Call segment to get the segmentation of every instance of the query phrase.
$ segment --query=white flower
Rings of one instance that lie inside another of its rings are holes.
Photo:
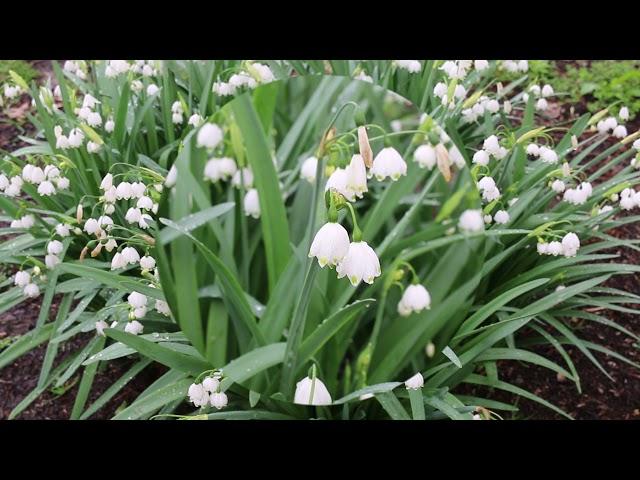
[[[115,123],[113,119],[111,118],[109,118],[105,123],[104,127],[106,132],[110,133],[113,132],[113,131],[115,127]]]
[[[17,286],[22,288],[29,284],[31,280],[30,274],[28,272],[24,271],[20,271],[16,272],[14,279],[14,284]]]
[[[416,149],[414,153],[414,160],[422,167],[431,170],[435,167],[436,163],[436,152],[434,148],[429,144],[423,144]]]
[[[474,68],[479,71],[482,71],[488,68],[489,66],[489,62],[486,60],[475,60],[474,63]]]
[[[149,226],[149,222],[153,220],[151,216],[150,215],[145,213],[146,214],[142,214],[138,222],[138,226],[142,229],[147,229]]]
[[[415,285],[410,285],[406,288],[400,301],[397,307],[398,313],[402,316],[408,316],[413,312],[417,313],[425,309],[430,309],[431,299],[430,294],[424,286],[420,284]]]
[[[56,166],[52,165],[46,165],[44,169],[44,173],[46,177],[47,178],[51,180],[52,180],[59,177],[60,175],[60,171]]]
[[[140,259],[140,255],[134,247],[125,247],[122,251],[121,253],[124,260],[129,264],[133,264],[138,263]]]
[[[245,189],[249,189],[253,187],[254,178],[251,168],[245,167],[240,170],[236,171],[232,178],[231,182],[233,186],[239,188],[243,180]]]
[[[488,165],[489,161],[489,155],[486,151],[482,150],[479,150],[473,154],[472,163],[484,166]]]
[[[552,183],[551,187],[553,191],[557,193],[561,193],[565,190],[566,186],[562,180],[557,179]]]
[[[417,390],[423,387],[424,385],[424,378],[421,373],[417,372],[414,376],[405,381],[405,387],[409,390]]]
[[[627,136],[627,130],[625,126],[623,125],[618,125],[614,128],[612,133],[614,137],[619,138],[623,138]]]
[[[484,140],[483,145],[483,150],[494,156],[500,153],[500,147],[498,139],[496,135],[492,135]]]
[[[260,217],[260,206],[258,193],[256,189],[252,188],[246,192],[243,203],[245,215],[250,216],[256,219]]]
[[[494,219],[495,223],[500,224],[505,224],[509,222],[510,217],[507,211],[503,210],[500,210],[494,215]]]
[[[201,407],[207,405],[209,402],[209,395],[208,393],[201,384],[194,384],[189,385],[188,393],[189,399],[196,407]]]
[[[493,221],[493,217],[489,214],[485,214],[483,217],[484,222],[485,224],[489,224]]]
[[[620,199],[620,207],[624,210],[629,210],[633,209],[636,205],[636,203],[634,200],[633,196],[629,195],[625,196],[623,194]]]
[[[8,178],[5,174],[0,173],[0,191],[2,191],[6,189],[10,184],[10,182]]]
[[[40,195],[45,196],[49,196],[55,193],[56,191],[54,186],[52,182],[47,180],[48,181],[43,181],[38,187],[37,191]]]
[[[89,125],[93,127],[98,126],[102,124],[102,119],[99,113],[97,112],[90,112],[87,117],[86,120]]]
[[[57,234],[61,237],[66,237],[70,235],[70,225],[60,223],[56,225],[55,230]]]
[[[55,179],[56,185],[60,190],[65,190],[69,188],[70,182],[68,178],[62,176]]]
[[[547,244],[547,254],[551,255],[556,256],[562,253],[563,252],[563,248],[561,243],[557,241],[553,241]]]
[[[193,126],[196,127],[200,126],[203,120],[202,116],[196,113],[194,113],[189,117],[188,124]]]
[[[386,147],[379,152],[374,159],[370,174],[375,176],[380,181],[388,177],[395,181],[398,180],[401,175],[406,175],[407,169],[406,163],[396,149],[392,147]]]
[[[554,90],[552,86],[548,84],[545,84],[542,88],[541,93],[543,97],[548,97],[554,95]]]
[[[59,262],[60,264],[60,260],[58,256],[53,254],[49,254],[45,256],[45,264],[48,269],[54,268]]]
[[[210,402],[211,406],[219,410],[227,406],[228,402],[227,395],[223,392],[214,392],[216,393],[211,393],[210,398]]]
[[[87,144],[87,151],[90,153],[99,153],[99,152],[101,149],[101,144],[91,141],[90,140]]]
[[[135,198],[140,198],[144,196],[146,190],[146,186],[144,183],[140,182],[133,182],[132,184],[131,182],[131,187],[132,197]]]
[[[147,196],[141,196],[138,200],[135,207],[146,210],[151,210],[153,207],[153,202],[151,198]]]
[[[318,160],[315,156],[311,156],[304,161],[301,167],[300,173],[301,177],[310,183],[314,183],[316,179],[316,175],[317,165]]]
[[[487,101],[485,106],[486,110],[490,112],[491,113],[496,113],[500,110],[500,105],[498,101],[494,99],[491,99]]]
[[[164,185],[170,188],[174,186],[177,180],[177,168],[175,164],[173,164],[167,174]]]
[[[173,113],[172,116],[172,123],[175,124],[179,124],[183,123],[183,115],[180,113]]]
[[[538,254],[543,255],[548,254],[548,243],[543,242],[539,242],[538,244],[537,242],[537,250]]]
[[[535,157],[539,157],[540,155],[540,148],[537,144],[533,143],[529,143],[531,144],[527,145],[526,152],[529,155],[531,155]]]
[[[197,137],[197,143],[198,147],[205,147],[211,149],[215,148],[222,140],[223,136],[223,133],[221,129],[218,125],[211,123],[207,123],[202,126],[198,132]]]
[[[580,247],[580,241],[578,237],[575,233],[571,232],[566,234],[563,238],[561,243],[564,256],[568,257],[572,257],[576,255],[578,250]]]
[[[366,72],[362,71],[361,72],[354,76],[354,79],[370,83],[373,83],[373,81],[372,77],[366,74]]]
[[[86,232],[91,235],[96,233],[100,230],[100,226],[97,220],[92,218],[89,218],[85,223],[84,228],[85,232]]]
[[[462,231],[471,232],[480,231],[484,229],[484,222],[481,210],[474,210],[470,209],[463,212],[459,219],[458,226]]]
[[[101,227],[105,227],[106,230],[110,230],[110,228],[113,224],[113,220],[107,215],[103,215],[103,216],[98,217],[97,221],[100,226]]]
[[[146,77],[152,76],[154,74],[154,70],[153,69],[150,65],[147,64],[143,66],[142,71],[142,75]]]
[[[105,328],[109,328],[109,326],[106,321],[102,320],[95,322],[95,327],[97,334],[101,336],[105,336],[104,331]]]
[[[74,73],[78,68],[77,64],[72,60],[68,60],[64,62],[63,68],[64,70],[70,72],[70,73]]]
[[[122,268],[126,266],[127,265],[127,261],[126,260],[120,252],[116,252],[116,253],[112,259],[111,266],[111,270],[114,270]]]
[[[135,335],[138,335],[142,333],[144,328],[144,327],[141,323],[136,320],[132,320],[127,323],[124,330],[127,334],[128,333]]]
[[[28,297],[31,298],[35,298],[39,296],[40,292],[39,287],[34,283],[28,283],[23,289],[23,294]]]
[[[558,161],[558,155],[554,150],[549,148],[545,146],[539,146],[539,156],[543,163],[556,164]]]
[[[165,301],[160,300],[156,300],[155,305],[155,309],[160,313],[166,316],[169,316],[171,312],[168,303]]]
[[[160,90],[158,86],[154,84],[151,84],[147,87],[146,92],[148,96],[150,96],[154,95],[160,91],[158,90]]]
[[[203,380],[202,383],[203,388],[207,391],[211,393],[216,392],[219,388],[220,384],[220,380],[216,377],[212,377],[208,377]]]
[[[488,176],[484,177],[478,181],[477,185],[480,190],[490,190],[495,188],[496,186],[495,181],[492,177]]]
[[[229,96],[234,94],[236,86],[229,83],[221,82],[215,82],[212,86],[212,91],[220,96]],[[235,79],[236,75],[233,75],[230,80]]]
[[[109,238],[109,239],[104,245],[106,251],[110,253],[115,248],[117,248],[117,241],[113,238]]]
[[[422,65],[420,61],[416,60],[395,60],[396,64],[401,68],[406,70],[411,73],[416,73],[421,71]]]
[[[628,121],[630,117],[630,115],[628,107],[624,106],[620,108],[619,115],[618,115],[620,120],[623,121]]]
[[[261,83],[269,83],[275,80],[275,77],[271,69],[266,65],[261,63],[255,62],[251,66],[258,74]]]
[[[511,113],[512,109],[512,105],[510,101],[506,100],[503,103],[503,111],[508,115]]]
[[[129,305],[134,308],[138,308],[146,306],[147,302],[147,298],[145,295],[141,294],[138,292],[133,291],[133,292],[129,294],[127,298],[128,300]]]
[[[615,128],[618,124],[616,118],[611,116],[612,117],[607,117],[604,121],[604,125],[606,130],[614,130]]]
[[[332,401],[331,397],[324,383],[318,378],[312,379],[308,376],[296,383],[296,388],[294,398],[294,403],[301,405],[330,405]]]
[[[128,200],[133,197],[133,191],[130,182],[122,182],[117,186],[116,193],[116,197],[119,201],[123,199]]]
[[[447,86],[446,84],[442,82],[438,82],[434,88],[433,92],[435,96],[440,97],[444,97],[447,93]]]
[[[346,188],[354,192],[355,195],[359,198],[363,197],[363,193],[368,191],[367,184],[367,173],[363,158],[360,154],[353,155],[350,163],[346,168]]]
[[[355,192],[347,187],[348,176],[346,169],[340,168],[336,168],[327,181],[325,187],[325,191],[334,190],[343,196],[349,201],[355,201]]]
[[[62,253],[63,247],[63,243],[57,240],[51,240],[47,245],[47,253],[54,255],[58,255]]]
[[[362,281],[372,285],[375,278],[381,275],[379,260],[374,250],[365,241],[360,241],[351,243],[345,256],[336,266],[336,270],[338,278],[347,277],[353,286],[357,286]]]
[[[156,262],[154,258],[150,256],[144,255],[140,260],[140,266],[145,270],[151,270],[155,268]]]
[[[322,268],[326,265],[335,266],[346,256],[349,249],[349,236],[345,228],[338,223],[328,222],[319,229],[315,236],[310,248],[309,255],[310,258],[315,257],[318,259],[318,263]]]
[[[133,207],[128,209],[125,216],[125,220],[129,223],[135,223],[139,222],[140,219],[142,214],[141,210],[138,208],[133,208]]]
[[[76,128],[74,128],[69,134],[68,139],[68,143],[70,147],[77,148],[81,146],[83,142],[84,138],[84,134],[80,129]]]
[[[535,106],[536,110],[540,111],[544,111],[547,110],[548,106],[548,104],[547,100],[543,98],[539,98],[536,103]]]
[[[519,60],[517,64],[517,70],[523,72],[527,72],[528,70],[528,60]]]
[[[115,203],[117,199],[117,191],[116,187],[112,185],[111,187],[106,190],[105,191],[103,196],[106,203]]]
[[[112,203],[106,203],[104,207],[104,213],[108,215],[110,215],[114,213],[115,211],[115,205]]]
[[[61,135],[56,138],[56,148],[64,150],[68,149],[71,146],[67,137],[63,135]]]

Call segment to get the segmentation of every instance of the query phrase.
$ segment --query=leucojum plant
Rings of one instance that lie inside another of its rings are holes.
[[[564,346],[573,345],[607,375],[594,351],[633,362],[599,345],[581,340],[565,318],[579,318],[638,337],[604,316],[585,310],[594,305],[618,310],[639,297],[601,285],[613,274],[638,272],[638,266],[613,263],[614,255],[600,252],[620,245],[636,248],[637,241],[612,238],[606,231],[638,219],[619,215],[640,205],[636,166],[640,142],[605,111],[578,119],[569,129],[537,126],[555,93],[550,85],[527,84],[527,61],[401,61],[127,62],[73,62],[55,70],[60,87],[30,87],[37,113],[31,119],[40,132],[31,145],[5,156],[2,207],[14,223],[5,233],[21,233],[2,244],[3,264],[18,265],[18,272],[2,284],[2,310],[44,290],[37,327],[0,353],[0,367],[42,342],[49,342],[37,388],[11,413],[17,415],[51,384],[63,385],[83,369],[72,418],[88,418],[152,361],[170,369],[113,418],[262,419],[322,418],[327,419],[491,419],[518,408],[498,400],[465,395],[462,383],[513,392],[569,416],[533,393],[500,380],[498,360],[520,360],[561,373],[580,389],[580,376]],[[133,354],[139,361],[86,409],[85,404],[99,364]],[[88,330],[97,333],[85,348],[53,367],[59,343]],[[539,343],[551,344],[563,358],[562,366],[526,348]],[[496,68],[523,75],[506,86],[493,81]],[[48,322],[48,310],[55,293],[63,294],[56,318]],[[597,152],[611,133],[621,140]],[[30,89],[14,75],[12,88]]]

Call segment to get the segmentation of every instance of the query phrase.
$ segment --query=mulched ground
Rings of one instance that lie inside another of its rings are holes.
[[[500,362],[500,379],[526,389],[558,406],[577,419],[640,419],[640,369],[599,354],[594,354],[615,380],[612,382],[575,348],[566,347],[581,377],[583,393],[579,394],[572,382],[557,377],[555,373],[543,368],[519,362]],[[35,387],[46,348],[43,344],[0,371],[0,419],[5,419],[13,408]],[[613,329],[588,322],[574,326],[579,337],[602,345],[640,364],[640,349],[635,341]],[[23,419],[68,419],[72,408],[78,386],[76,384],[60,396],[48,390],[29,406],[19,417]],[[148,367],[91,418],[98,419],[110,419],[117,409],[132,402],[146,387],[164,372],[163,366]],[[24,303],[0,316],[0,339],[23,334],[33,328],[39,312],[39,299]],[[492,391],[491,398],[517,404],[521,410],[513,417],[521,419],[560,419],[565,418],[536,403],[499,391]],[[96,376],[88,406],[132,365],[133,360],[124,358],[105,364]],[[0,148],[12,150],[23,145],[16,135],[31,134],[34,128],[26,121],[19,127],[5,123],[0,118]],[[550,108],[550,122],[573,119],[586,111],[586,100],[576,105],[558,104]],[[635,275],[614,276],[606,285],[640,294],[640,275]],[[82,348],[93,334],[87,334],[76,337],[62,345],[56,360],[56,365],[70,354]],[[599,312],[635,333],[640,334],[637,317],[629,314],[608,311]],[[620,238],[640,238],[640,225],[631,224],[609,233]],[[640,253],[622,248],[614,251],[622,257],[618,260],[627,263],[640,264]],[[539,346],[531,349],[561,365],[562,360],[551,346]],[[51,72],[50,61],[35,61],[35,66],[45,75]],[[486,389],[464,386],[465,393],[487,394]],[[640,129],[640,119],[627,125],[629,133]],[[54,301],[50,314],[51,320],[56,314],[58,302]],[[564,72],[565,64],[561,62],[558,69]],[[599,148],[604,149],[611,145],[612,140]],[[78,373],[71,382],[78,379]]]

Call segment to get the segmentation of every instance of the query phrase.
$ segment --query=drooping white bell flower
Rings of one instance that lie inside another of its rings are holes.
[[[349,236],[345,228],[338,223],[328,222],[319,229],[312,242],[308,256],[311,258],[316,257],[321,268],[327,265],[336,266],[347,254],[350,245]]]
[[[105,123],[104,127],[106,132],[111,133],[115,128],[115,123],[113,119],[111,118],[109,118]]]
[[[479,151],[475,152],[472,158],[472,163],[477,164],[483,166],[487,166],[489,163],[489,155],[486,151],[482,150],[477,150]]]
[[[483,217],[484,223],[488,225],[489,224],[493,221],[493,218],[491,214],[485,214]]]
[[[160,88],[156,85],[155,84],[151,84],[147,86],[146,92],[148,96],[152,96],[159,92]]]
[[[228,402],[228,396],[223,392],[215,392],[210,394],[210,402],[211,406],[219,410],[227,406]]]
[[[140,266],[145,270],[151,270],[155,268],[156,262],[154,258],[150,256],[146,255],[140,259]]]
[[[447,85],[443,82],[438,82],[435,86],[433,91],[434,95],[441,98],[447,94]]]
[[[45,266],[49,269],[53,269],[59,262],[60,264],[60,259],[57,255],[51,254],[47,254],[45,257]]]
[[[70,184],[70,180],[66,177],[59,176],[55,180],[56,185],[59,190],[65,190],[69,188]]]
[[[304,161],[301,167],[300,176],[310,183],[314,183],[316,179],[316,175],[317,165],[318,160],[315,156],[311,156]]]
[[[484,140],[483,145],[483,150],[494,156],[500,153],[500,145],[497,136],[492,135]]]
[[[416,73],[421,71],[422,65],[420,61],[416,60],[396,60],[395,63],[401,68],[408,71],[410,73]]]
[[[136,320],[132,320],[127,323],[125,327],[124,331],[131,334],[136,335],[143,333],[144,328],[143,324],[142,324]]]
[[[207,405],[209,402],[209,394],[204,388],[201,384],[194,384],[189,385],[188,393],[189,399],[196,407],[201,407]]]
[[[220,381],[218,377],[214,376],[211,376],[206,378],[202,381],[202,385],[205,390],[211,393],[215,392],[219,389],[220,385]]]
[[[23,289],[23,294],[28,297],[31,298],[35,298],[39,296],[40,292],[38,285],[34,283],[28,283]]]
[[[485,106],[486,110],[493,114],[497,113],[500,109],[500,103],[495,99],[491,99],[487,101]]]
[[[353,286],[357,286],[362,281],[371,285],[375,278],[381,275],[380,265],[378,257],[374,250],[365,241],[360,241],[351,243],[345,256],[336,266],[336,270],[338,278],[347,277]]]
[[[130,200],[133,196],[133,191],[130,182],[121,182],[116,189],[116,196],[118,200]]]
[[[70,225],[61,223],[58,223],[55,228],[56,234],[60,236],[61,237],[66,237],[70,235]]]
[[[105,229],[105,230],[109,231],[113,225],[113,220],[107,215],[103,215],[99,217],[98,217],[97,221],[99,225]]]
[[[103,178],[100,184],[100,189],[104,191],[109,190],[113,185],[113,176],[111,173],[107,173]]]
[[[47,243],[47,253],[54,255],[58,255],[62,253],[63,247],[63,243],[57,240],[53,240]]]
[[[75,128],[70,131],[68,138],[68,142],[70,147],[77,148],[81,146],[84,140],[84,133],[79,128]]]
[[[240,170],[236,171],[232,178],[232,182],[231,182],[233,186],[239,188],[242,182],[244,183],[244,188],[249,189],[253,187],[254,178],[251,168],[245,167]]]
[[[325,187],[325,191],[334,190],[343,196],[347,200],[351,202],[355,201],[355,192],[347,187],[348,176],[346,169],[340,168],[336,168],[327,181]]]
[[[554,90],[552,86],[548,84],[546,84],[542,87],[541,92],[542,96],[545,97],[549,97],[554,95]]]
[[[130,306],[134,308],[137,308],[146,306],[147,302],[147,297],[144,295],[138,292],[133,291],[128,295],[127,299]]]
[[[151,210],[153,207],[153,201],[150,197],[146,196],[141,196],[138,200],[135,207],[146,210]]]
[[[318,406],[323,405],[330,405],[332,401],[331,397],[324,383],[318,378],[313,379],[308,376],[298,382],[297,381],[294,397],[294,403],[301,405],[314,405]]]
[[[565,189],[566,188],[565,183],[561,180],[557,179],[552,183],[551,187],[554,192],[558,193],[562,193]]]
[[[37,190],[38,193],[43,196],[49,196],[55,194],[56,190],[52,182],[47,180],[42,182],[41,182]]]
[[[494,218],[495,223],[500,224],[505,224],[509,222],[510,217],[508,212],[504,210],[500,210],[495,213]]]
[[[21,270],[21,271],[16,272],[14,279],[14,284],[19,287],[23,288],[31,282],[31,277],[29,273]]]
[[[536,103],[535,106],[536,110],[541,111],[543,111],[547,110],[548,106],[548,103],[546,99],[544,98],[539,98]]]
[[[252,188],[247,191],[245,195],[243,203],[245,215],[250,216],[256,219],[260,217],[260,206],[258,193],[256,189]]]
[[[151,216],[149,214],[143,213],[140,218],[138,222],[138,226],[142,229],[147,229],[149,226],[149,222],[152,222],[153,220]]]
[[[97,112],[90,112],[86,118],[87,123],[91,126],[93,127],[100,126],[102,123],[102,119],[99,113]]]
[[[417,390],[423,387],[424,385],[424,378],[420,372],[419,372],[407,380],[405,382],[405,386],[407,390]]]
[[[618,115],[620,120],[623,121],[628,121],[630,117],[630,113],[628,107],[624,106],[622,107],[621,107]]]
[[[577,235],[572,232],[568,232],[563,238],[561,242],[564,256],[569,257],[576,256],[577,252],[580,247],[580,241]]]
[[[197,143],[198,147],[203,147],[213,149],[221,142],[223,138],[223,134],[222,130],[218,125],[211,123],[207,123],[202,126],[198,132],[197,137]]]
[[[468,232],[473,232],[480,231],[484,229],[484,222],[482,212],[483,211],[479,210],[469,209],[464,211],[461,215],[459,219],[458,226],[461,230]]]
[[[103,197],[105,202],[110,203],[112,204],[116,202],[117,198],[117,191],[116,187],[112,185],[109,189],[105,190]]]
[[[621,139],[626,137],[628,133],[626,127],[623,125],[617,125],[613,130],[612,135],[617,138],[621,138]]]
[[[547,254],[554,256],[556,256],[563,253],[563,248],[561,242],[557,241],[553,241],[548,243],[547,248]]]
[[[92,218],[89,218],[85,223],[84,228],[85,232],[91,235],[96,233],[100,230],[100,226],[97,220]]]
[[[377,180],[381,181],[388,177],[395,181],[399,179],[401,175],[406,175],[407,169],[407,164],[396,149],[392,147],[385,147],[374,157],[373,165],[370,171],[371,175],[375,176]]]
[[[488,68],[489,66],[489,62],[486,60],[475,60],[474,63],[474,68],[478,71],[482,71]]]
[[[354,192],[357,198],[362,198],[364,192],[368,192],[367,181],[367,176],[366,167],[363,158],[360,154],[354,154],[349,165],[345,168],[346,174],[346,188]]]
[[[110,270],[116,270],[124,267],[128,264],[126,260],[120,252],[117,252],[112,259]]]
[[[203,121],[204,120],[202,116],[197,113],[194,113],[189,117],[188,124],[192,126],[197,127],[201,125]]]
[[[122,251],[121,253],[124,260],[129,264],[133,264],[138,263],[140,259],[140,255],[134,247],[125,247]]]
[[[1,173],[0,174],[0,191],[4,191],[10,184],[10,182],[8,178],[5,174]]]
[[[429,293],[425,287],[419,283],[415,285],[409,285],[405,290],[397,308],[398,312],[401,316],[408,316],[412,313],[417,313],[425,309],[429,309],[431,304],[431,298]]]
[[[558,163],[558,155],[554,150],[549,148],[545,146],[539,146],[539,154],[540,158],[543,163],[554,164]]]
[[[435,149],[429,144],[423,144],[416,149],[414,153],[414,160],[422,167],[431,170],[435,167],[437,158]]]
[[[135,198],[139,198],[143,197],[146,191],[146,186],[144,183],[140,182],[133,182],[132,184],[131,182],[131,187],[132,197]]]
[[[46,178],[52,180],[59,177],[60,175],[60,170],[54,165],[46,165],[44,169],[44,173],[46,177]]]
[[[127,211],[125,215],[125,220],[129,223],[135,223],[139,222],[140,219],[142,214],[141,209],[132,207],[127,210]]]

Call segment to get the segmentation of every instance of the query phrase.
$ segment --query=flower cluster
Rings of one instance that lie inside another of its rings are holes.
[[[197,407],[204,407],[208,405],[219,410],[227,406],[228,402],[228,398],[224,391],[221,390],[222,373],[221,371],[217,371],[203,379],[201,383],[193,383],[189,386],[188,393],[189,400]]]
[[[568,232],[560,241],[556,240],[549,242],[547,242],[540,240],[537,245],[537,252],[541,255],[550,255],[554,256],[563,255],[566,257],[571,257],[576,256],[577,252],[580,247],[580,241],[577,235],[572,232]]]
[[[213,83],[212,90],[215,94],[222,97],[235,95],[240,90],[244,88],[254,89],[260,84],[264,84],[269,83],[275,80],[275,76],[269,66],[258,62],[246,62],[245,69],[231,75],[227,82],[219,81]]]

